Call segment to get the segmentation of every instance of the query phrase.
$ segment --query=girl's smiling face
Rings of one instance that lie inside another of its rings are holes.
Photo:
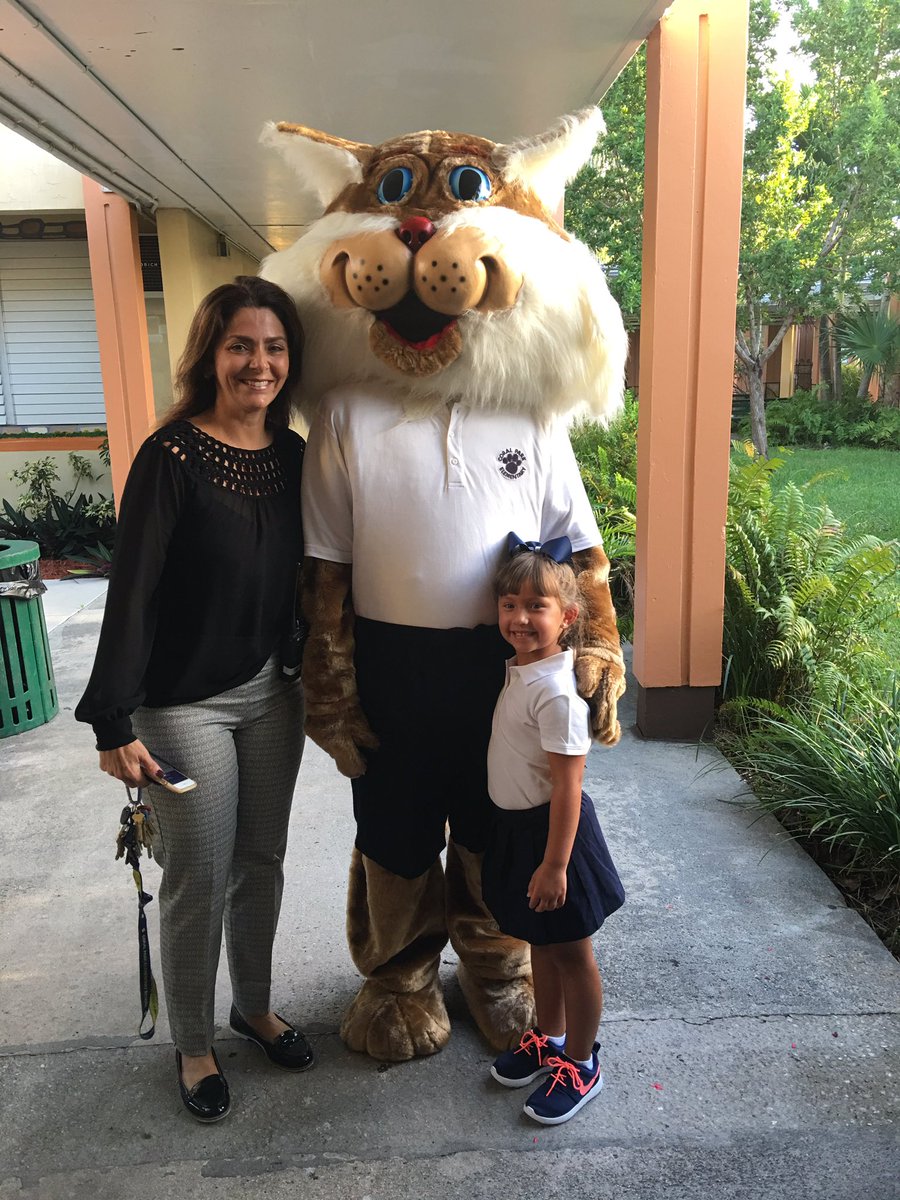
[[[214,359],[214,372],[216,380],[216,407],[228,415],[239,416],[265,410],[273,401],[285,383],[289,368],[289,354],[286,332],[277,315],[270,308],[241,308],[234,314],[216,348]]]
[[[516,650],[516,663],[520,666],[539,661],[560,652],[560,638],[577,617],[579,609],[574,605],[564,609],[557,597],[536,594],[531,584],[525,583],[520,592],[501,595],[498,599],[498,617],[501,635]]]

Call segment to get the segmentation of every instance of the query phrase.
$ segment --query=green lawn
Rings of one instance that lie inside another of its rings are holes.
[[[900,452],[852,447],[829,449],[794,448],[784,453],[785,465],[777,474],[776,480],[801,484],[819,474],[835,472],[812,486],[809,492],[810,497],[825,500],[834,513],[852,529],[873,534],[885,540],[900,539]],[[770,450],[772,456],[783,457],[779,450]]]

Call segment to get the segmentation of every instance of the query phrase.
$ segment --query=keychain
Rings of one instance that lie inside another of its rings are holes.
[[[128,788],[129,803],[123,808],[120,818],[120,828],[116,837],[116,860],[124,857],[127,863],[134,870],[139,870],[139,859],[142,851],[146,850],[149,858],[153,857],[152,845],[153,837],[152,825],[147,819],[151,813],[150,808],[141,802],[141,789],[138,789],[138,796],[136,800],[131,800],[131,792]]]
[[[120,828],[116,837],[116,860],[124,857],[126,864],[131,867],[138,896],[138,929],[140,994],[142,1011],[138,1033],[143,1041],[153,1037],[158,1009],[157,987],[152,971],[145,907],[154,898],[144,891],[140,867],[140,854],[146,850],[148,857],[152,858],[153,827],[148,819],[152,813],[150,807],[142,802],[141,788],[137,788],[137,799],[132,799],[131,789],[126,786],[129,803],[123,808],[120,818]],[[148,1015],[151,1023],[148,1030],[142,1030]]]

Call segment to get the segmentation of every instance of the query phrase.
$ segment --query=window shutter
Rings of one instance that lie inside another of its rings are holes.
[[[41,241],[11,240],[0,243],[0,331],[5,347],[6,375],[2,382],[4,406],[0,421],[21,425],[50,424],[104,425],[106,421],[87,242],[78,240]]]

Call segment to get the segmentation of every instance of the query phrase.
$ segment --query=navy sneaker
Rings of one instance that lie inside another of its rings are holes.
[[[491,1076],[503,1086],[516,1088],[529,1084],[551,1072],[550,1058],[560,1052],[536,1026],[526,1031],[522,1037],[518,1048],[503,1053],[496,1059],[491,1068]]]
[[[524,1112],[537,1122],[548,1125],[562,1124],[572,1118],[585,1104],[599,1093],[603,1084],[598,1058],[599,1042],[593,1045],[591,1067],[584,1068],[564,1054],[552,1057],[546,1062],[552,1074],[529,1097],[524,1107]]]

